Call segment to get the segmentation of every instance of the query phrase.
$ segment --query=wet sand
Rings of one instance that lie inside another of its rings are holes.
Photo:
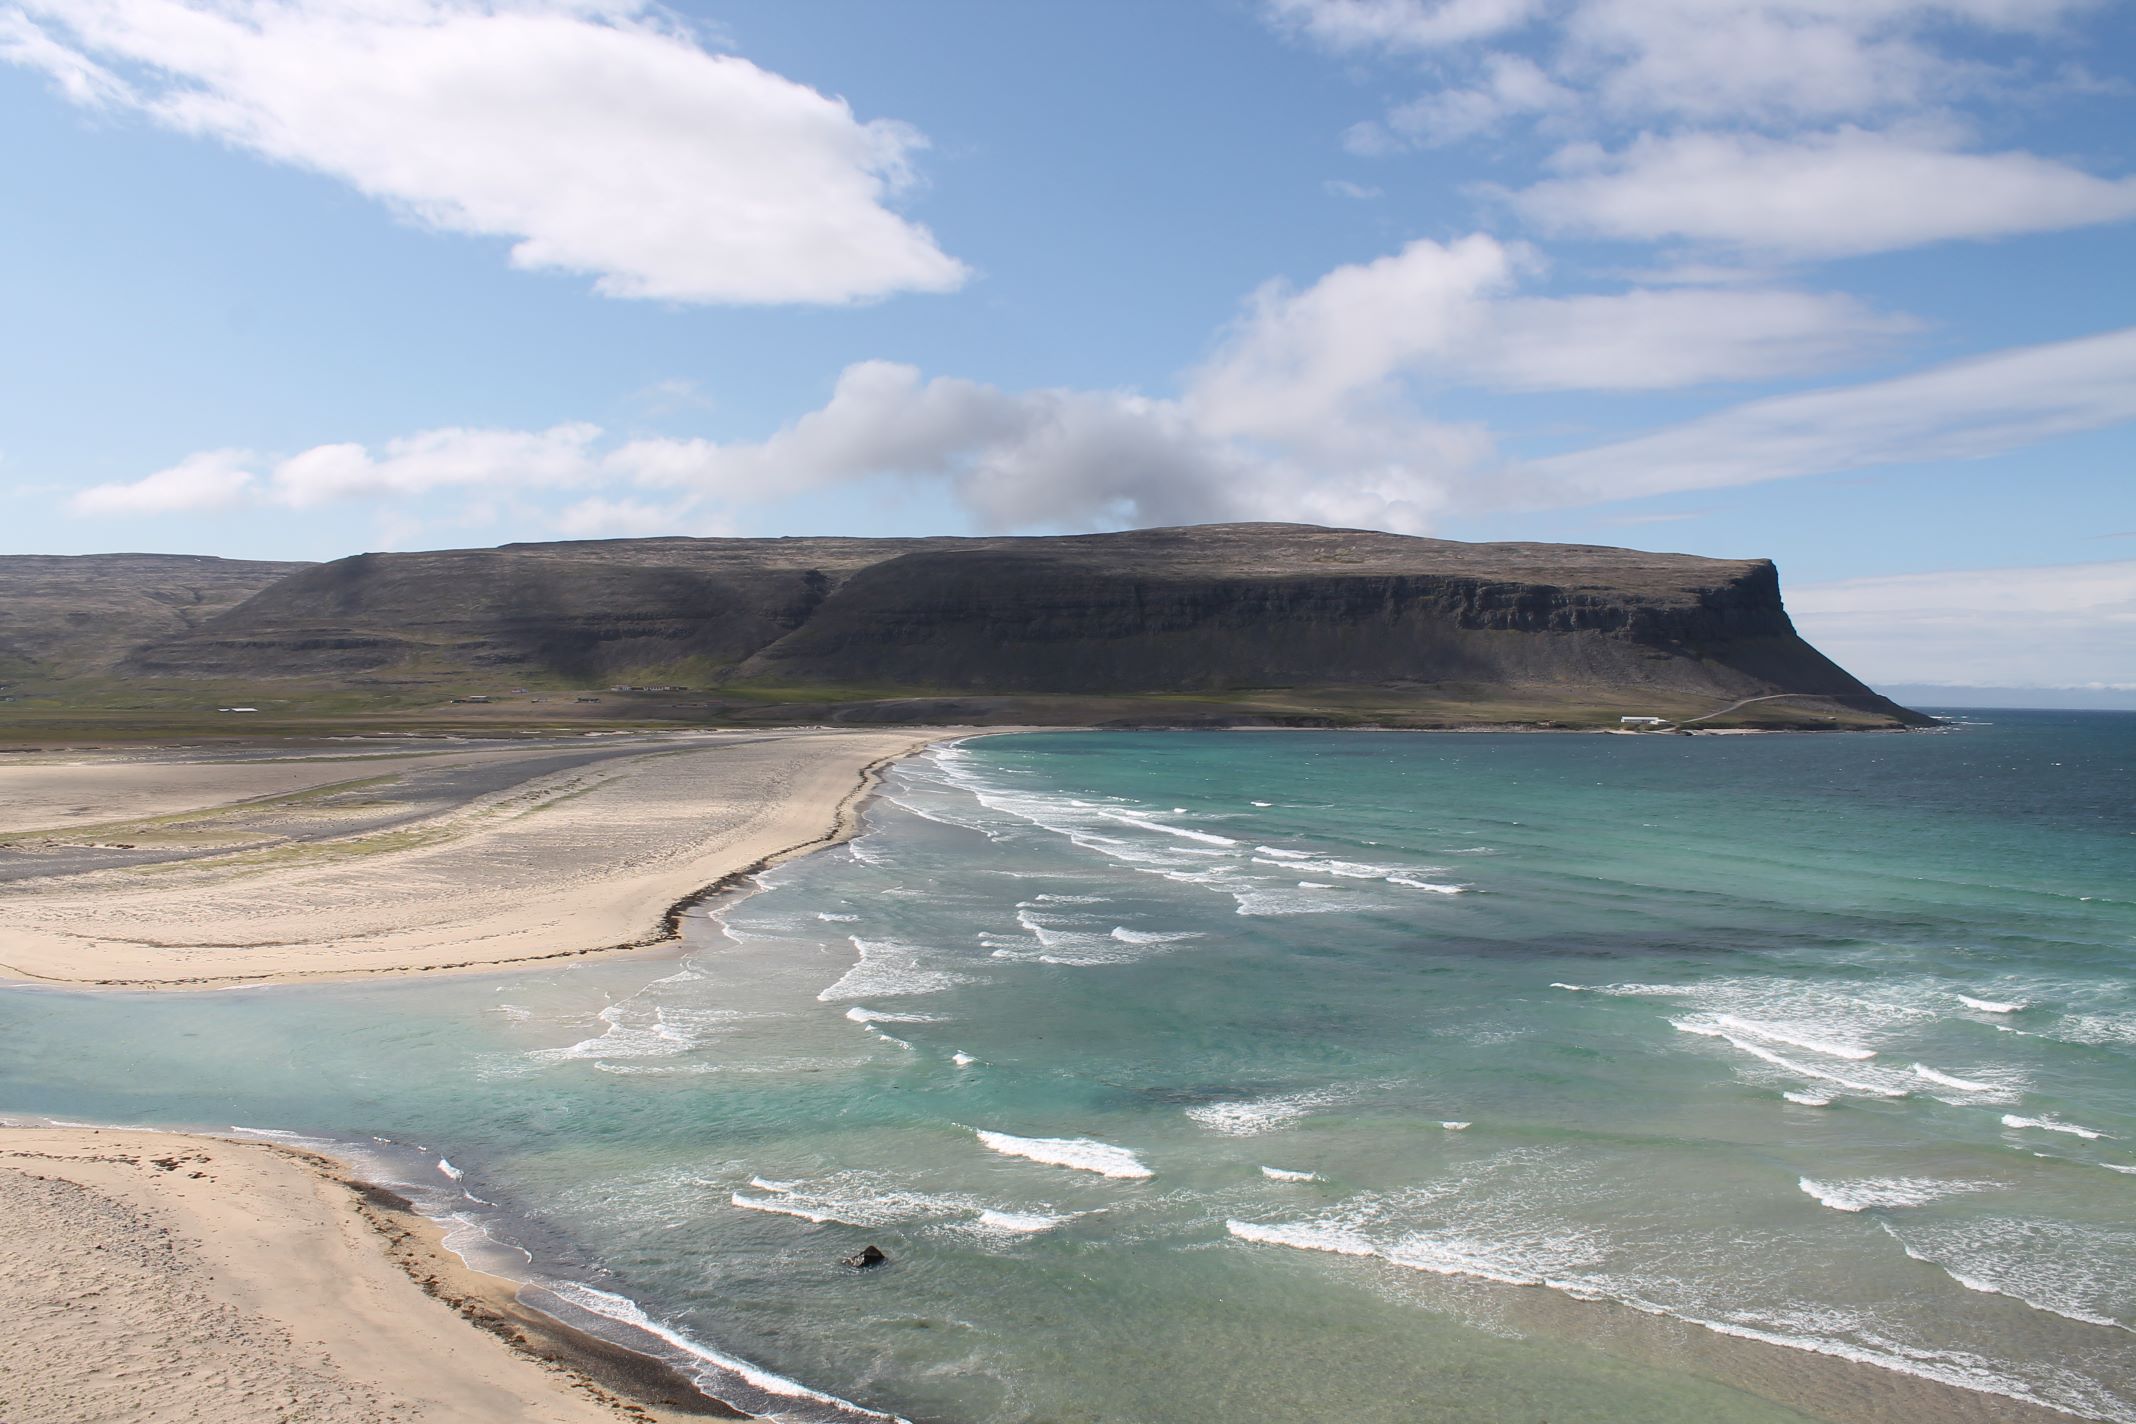
[[[666,1366],[574,1332],[519,1304],[511,1284],[468,1270],[440,1246],[436,1229],[389,1194],[351,1182],[330,1160],[277,1146],[190,1135],[119,1129],[0,1127],[0,1282],[8,1301],[8,1327],[0,1332],[0,1419],[53,1423],[268,1424],[300,1418],[325,1424],[612,1424],[619,1418],[666,1421],[743,1416],[703,1396]]]
[[[279,754],[123,756],[0,766],[0,805],[12,807],[0,843],[0,975],[59,984],[160,988],[492,967],[666,943],[693,900],[743,874],[849,835],[879,768],[944,736],[939,730],[804,731],[656,734],[430,748],[428,755]]]

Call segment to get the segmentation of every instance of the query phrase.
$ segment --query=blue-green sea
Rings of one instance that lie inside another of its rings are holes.
[[[733,1402],[800,1421],[884,1414],[961,1424],[1463,1421],[1923,1421],[2136,1415],[2136,714],[1970,713],[1934,733],[1702,737],[1366,733],[1067,733],[969,739],[900,764],[853,842],[767,873],[758,889],[692,920],[683,952],[502,975],[162,996],[0,990],[0,1109],[21,1117],[245,1129],[328,1141],[416,1194],[474,1260],[521,1275],[564,1317],[664,1351]],[[862,1273],[839,1260],[871,1242],[890,1260]]]

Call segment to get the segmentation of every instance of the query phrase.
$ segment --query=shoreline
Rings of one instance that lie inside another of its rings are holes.
[[[29,894],[0,884],[0,928],[10,945],[0,982],[65,989],[192,990],[531,968],[579,958],[653,951],[677,944],[688,912],[724,895],[766,868],[849,840],[888,767],[947,739],[988,734],[989,729],[930,728],[911,731],[744,733],[671,745],[584,751],[607,759],[487,791],[408,828],[368,836],[403,840],[373,855],[364,835],[103,869],[30,884]],[[332,917],[332,906],[316,903],[322,889],[352,904],[374,926],[322,941],[315,928]],[[368,883],[397,873],[415,893],[385,899]],[[483,883],[499,864],[523,867],[519,886]],[[259,802],[203,807],[192,819],[236,816]],[[123,921],[126,935],[74,927]],[[133,851],[107,837],[94,850]],[[667,844],[647,855],[645,841],[665,836]],[[300,861],[288,869],[270,863],[277,855]],[[466,903],[486,887],[489,904]],[[536,811],[547,818],[522,832]]]
[[[233,1424],[282,1419],[292,1403],[336,1424],[419,1418],[483,1424],[601,1424],[623,1418],[658,1424],[755,1417],[708,1394],[674,1365],[571,1326],[522,1300],[523,1285],[465,1264],[445,1243],[444,1228],[397,1191],[365,1180],[356,1165],[306,1147],[148,1128],[48,1126],[17,1122],[0,1125],[0,1197],[36,1239],[1,1248],[19,1318],[0,1347],[0,1411],[11,1417],[95,1417],[140,1389],[136,1374]]]

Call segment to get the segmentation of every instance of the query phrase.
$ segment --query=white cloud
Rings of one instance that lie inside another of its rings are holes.
[[[2136,326],[2080,339],[1993,353],[1878,382],[1752,401],[1660,432],[1534,462],[1527,468],[1546,503],[1573,503],[1751,483],[1889,464],[1982,458],[2050,437],[2136,421]]]
[[[2049,33],[2069,15],[2094,6],[2094,0],[1580,0],[1566,19],[1559,65],[1567,72],[1591,75],[1597,102],[1616,114],[1724,121],[1821,123],[1911,111],[1938,104],[1993,82],[1993,71],[1948,42],[1969,29],[1997,33]]]
[[[688,534],[699,537],[707,533],[702,520],[689,520],[696,501],[693,497],[659,504],[633,498],[612,499],[604,496],[592,496],[576,502],[557,513],[551,522],[556,531],[568,538],[585,539]]]
[[[1269,0],[1271,22],[1342,53],[1377,49],[1426,75],[1423,92],[1343,131],[1342,145],[1356,155],[1379,156],[1527,130],[1557,145],[1556,174],[1511,195],[1513,210],[1545,230],[1641,241],[1687,239],[1789,258],[1823,258],[2064,229],[2136,218],[2136,179],[2021,150],[1981,151],[1954,117],[1962,105],[2027,104],[2084,81],[2041,82],[2050,65],[2066,70],[2081,16],[2105,9],[2100,0],[1557,0],[1549,6],[1432,4],[1422,0]]]
[[[2031,78],[1997,71],[1966,50],[1961,39],[1981,33],[2052,40],[2065,34],[2070,18],[2102,7],[2098,0],[1555,0],[1269,0],[1267,11],[1273,24],[1338,52],[1375,51],[1426,58],[1440,73],[1471,67],[1479,78],[1474,85],[1441,84],[1418,100],[1414,113],[1445,118],[1452,129],[1478,131],[1512,117],[1581,106],[1593,119],[1822,124],[1918,111]],[[1480,46],[1502,44],[1531,29],[1534,59]]]
[[[1294,434],[1332,419],[1362,398],[1385,399],[1396,379],[1517,391],[1663,389],[1765,377],[1830,367],[1913,327],[1908,320],[1877,312],[1847,296],[1770,287],[1645,289],[1563,297],[1516,296],[1518,283],[1541,267],[1533,250],[1477,234],[1444,245],[1421,239],[1375,261],[1338,267],[1301,292],[1273,283],[1257,292],[1219,350],[1193,377],[1187,399],[1206,427],[1223,434]]]
[[[1270,0],[1268,11],[1279,25],[1295,30],[1317,42],[1339,50],[1379,48],[1401,51],[1424,51],[1496,36],[1525,25],[1545,8],[1542,0]]]
[[[22,0],[0,13],[0,57],[46,70],[75,103],[134,108],[164,125],[341,179],[412,221],[443,230],[511,239],[514,266],[591,274],[606,296],[714,303],[851,302],[903,291],[950,291],[968,274],[927,232],[886,205],[911,182],[910,159],[923,137],[894,120],[859,121],[845,102],[694,42],[647,0],[198,0]]]
[[[1236,518],[1290,518],[1421,531],[1451,508],[1492,501],[1504,467],[1487,430],[1433,417],[1429,393],[1458,384],[1507,390],[1654,388],[1742,378],[1828,363],[1885,338],[1904,324],[1839,296],[1770,289],[1678,289],[1563,298],[1519,297],[1517,284],[1537,266],[1532,254],[1479,234],[1446,245],[1422,240],[1374,261],[1337,268],[1302,290],[1274,282],[1257,291],[1175,400],[1117,391],[1012,391],[880,361],[848,366],[827,403],[760,441],[637,440],[606,457],[607,471],[652,487],[690,488],[728,502],[890,475],[946,482],[980,523],[998,528],[1081,527]]]
[[[1872,681],[2006,687],[2136,687],[2136,560],[2063,566],[1951,571],[1853,580],[1793,588],[1788,595],[1789,610],[1806,637],[1839,662]]]
[[[94,516],[134,516],[221,509],[238,503],[252,490],[256,478],[247,467],[255,462],[251,453],[242,450],[226,449],[194,453],[176,465],[129,483],[105,483],[82,490],[72,496],[67,505],[73,513]]]
[[[1569,110],[1578,103],[1575,92],[1550,77],[1536,62],[1521,55],[1494,53],[1483,57],[1481,79],[1471,88],[1439,88],[1389,110],[1385,122],[1388,130],[1419,146],[1443,146],[1494,131],[1514,116],[1547,114]]]
[[[1274,282],[1258,290],[1173,399],[1126,391],[1042,389],[1019,392],[879,360],[848,365],[826,403],[761,439],[728,441],[660,436],[612,443],[597,426],[570,422],[540,432],[442,428],[368,447],[353,443],[320,445],[276,462],[264,482],[198,491],[200,499],[240,496],[299,509],[352,498],[408,499],[444,490],[506,498],[562,489],[586,495],[557,518],[574,534],[672,527],[694,498],[729,506],[885,477],[945,484],[979,523],[992,528],[1066,528],[1275,517],[1422,531],[1449,509],[1498,501],[1506,468],[1487,429],[1434,415],[1433,396],[1457,385],[1507,391],[1656,389],[1758,377],[1826,365],[1876,345],[1907,324],[1839,296],[1766,287],[1685,287],[1563,297],[1523,297],[1518,287],[1540,268],[1534,253],[1478,234],[1445,245],[1422,239],[1375,261],[1338,267],[1302,290]],[[617,489],[670,491],[680,505],[615,497]]]
[[[1375,186],[1365,185],[1342,179],[1330,179],[1325,182],[1324,189],[1331,195],[1362,201],[1374,200],[1383,196],[1383,189]]]
[[[602,432],[596,425],[569,422],[540,432],[487,429],[443,428],[392,440],[377,455],[356,443],[315,446],[277,464],[268,487],[273,501],[299,509],[357,496],[417,496],[437,489],[500,486],[521,490],[582,485],[598,476],[590,448]]]
[[[1576,170],[1510,195],[1517,210],[1549,230],[1637,240],[1684,238],[1797,257],[1827,257],[1893,250],[1946,240],[1990,238],[2079,227],[2136,217],[2136,177],[2107,179],[2025,152],[1967,153],[1923,136],[1845,129],[1782,141],[1743,134],[1687,133],[1664,137],[1643,136],[1617,154],[1574,151],[1566,161]]]

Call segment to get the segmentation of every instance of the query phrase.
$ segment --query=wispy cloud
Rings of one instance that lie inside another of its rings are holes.
[[[1959,570],[1851,580],[1793,588],[1787,602],[1797,624],[1818,647],[1871,681],[2013,687],[2136,687],[2136,560],[2059,566]]]
[[[2073,40],[2092,0],[1559,0],[1267,0],[1275,27],[1345,56],[1378,54],[1421,82],[1421,91],[1346,129],[1342,146],[1367,157],[1522,134],[1554,152],[1544,174],[1491,189],[1540,231],[1646,242],[1689,242],[1791,259],[1821,258],[2120,222],[2136,216],[2136,179],[2020,149],[1983,150],[1963,114],[1969,106],[2031,104],[2086,88]],[[2057,53],[2067,79],[2060,88],[2038,77]]]
[[[2003,351],[1883,381],[1752,401],[1659,432],[1534,462],[1528,471],[1541,482],[1538,496],[1549,503],[1632,497],[1678,490],[1723,487],[1891,464],[1982,458],[2047,438],[2136,420],[2136,326],[2080,339]]]
[[[1687,239],[1787,257],[1832,257],[1908,248],[1948,240],[1992,238],[2110,223],[2136,217],[2136,177],[2107,179],[2025,152],[1975,153],[1952,147],[1948,135],[1881,133],[1845,128],[1783,141],[1742,134],[1691,133],[1641,138],[1619,153],[1581,152],[1560,160],[1569,172],[1507,195],[1513,207],[1548,231],[1633,240]]]

